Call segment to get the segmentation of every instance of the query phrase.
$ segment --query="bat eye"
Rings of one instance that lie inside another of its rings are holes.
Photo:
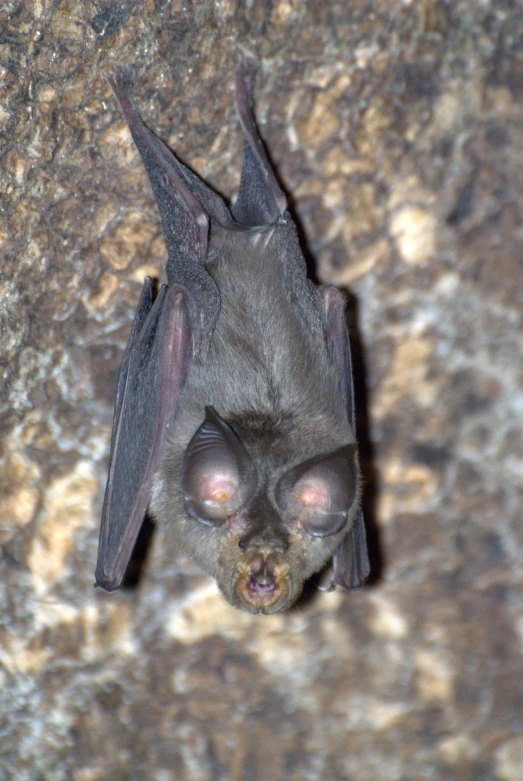
[[[357,479],[356,445],[349,445],[332,452],[316,456],[294,467],[281,477],[276,487],[275,497],[279,507],[288,521],[296,523],[309,535],[319,537],[329,536],[340,532],[346,524],[349,511],[356,497]]]
[[[193,437],[187,448],[184,459],[182,481],[186,511],[193,517],[205,524],[215,526],[222,525],[229,515],[233,514],[249,500],[255,492],[257,481],[256,470],[247,452],[235,432],[211,407],[207,407],[205,419]]]

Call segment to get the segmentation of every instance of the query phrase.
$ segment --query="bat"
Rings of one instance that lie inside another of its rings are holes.
[[[166,267],[167,282],[154,297],[152,279],[146,278],[118,378],[109,470],[99,539],[96,584],[109,592],[120,587],[146,513],[169,529],[176,545],[213,578],[230,604],[252,613],[271,613],[290,607],[300,595],[305,580],[333,561],[328,587],[360,588],[369,572],[356,438],[351,358],[343,295],[332,286],[317,286],[307,278],[306,266],[285,196],[270,165],[252,114],[250,88],[255,58],[245,54],[236,77],[236,105],[245,140],[239,192],[232,208],[176,157],[142,122],[130,99],[133,81],[129,71],[117,70],[109,80],[145,166],[159,208],[168,257]]]

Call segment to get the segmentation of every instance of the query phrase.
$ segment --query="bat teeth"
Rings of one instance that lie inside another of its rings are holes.
[[[250,589],[255,592],[259,591],[268,592],[276,590],[276,584],[273,576],[268,574],[261,573],[255,576],[250,576],[248,584]]]

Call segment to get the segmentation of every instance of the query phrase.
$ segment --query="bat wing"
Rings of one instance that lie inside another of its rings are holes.
[[[334,570],[330,586],[342,586],[349,590],[358,590],[363,586],[370,573],[370,566],[367,547],[366,532],[362,510],[359,508],[351,528],[336,550],[333,556],[333,564]]]
[[[220,308],[220,296],[215,282],[205,268],[208,251],[209,228],[212,221],[231,230],[238,229],[224,201],[188,168],[145,126],[132,103],[129,94],[132,83],[132,76],[128,71],[120,69],[107,79],[119,103],[137,148],[143,160],[160,213],[164,239],[168,254],[166,269],[169,284],[180,284],[189,292],[189,303],[193,328],[193,347],[199,348],[205,335],[212,333]]]
[[[253,55],[244,52],[236,78],[236,104],[245,139],[244,155],[239,192],[231,214],[240,225],[252,227],[275,224],[281,219],[287,208],[287,200],[279,185],[257,131],[251,107],[250,90],[251,79],[256,66]]]
[[[96,574],[96,583],[109,591],[119,588],[145,516],[151,495],[153,477],[162,454],[166,438],[175,419],[180,390],[185,374],[190,342],[190,326],[186,290],[180,286],[163,286],[153,304],[151,279],[147,279],[144,285],[133,328],[120,370],[113,428],[109,475],[103,509]]]
[[[353,432],[355,432],[355,415],[353,381],[350,345],[345,316],[345,300],[339,291],[334,288],[328,287],[320,290],[323,299],[326,322],[327,343],[333,360],[340,368],[340,392],[346,407],[348,416]],[[330,583],[331,588],[337,585],[353,590],[361,588],[370,573],[370,565],[368,555],[365,525],[362,511],[359,507],[353,522],[353,525],[336,550],[333,557],[333,573]]]

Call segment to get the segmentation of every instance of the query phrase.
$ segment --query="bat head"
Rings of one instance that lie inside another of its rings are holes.
[[[185,452],[182,471],[182,487],[186,512],[193,520],[219,531],[218,584],[230,603],[252,613],[271,613],[290,606],[301,593],[304,580],[323,565],[347,530],[351,511],[357,495],[356,445],[349,445],[317,455],[287,469],[279,470],[276,479],[266,477],[274,474],[274,469],[266,469],[252,457],[236,432],[212,407],[207,407],[204,421],[194,434]]]

